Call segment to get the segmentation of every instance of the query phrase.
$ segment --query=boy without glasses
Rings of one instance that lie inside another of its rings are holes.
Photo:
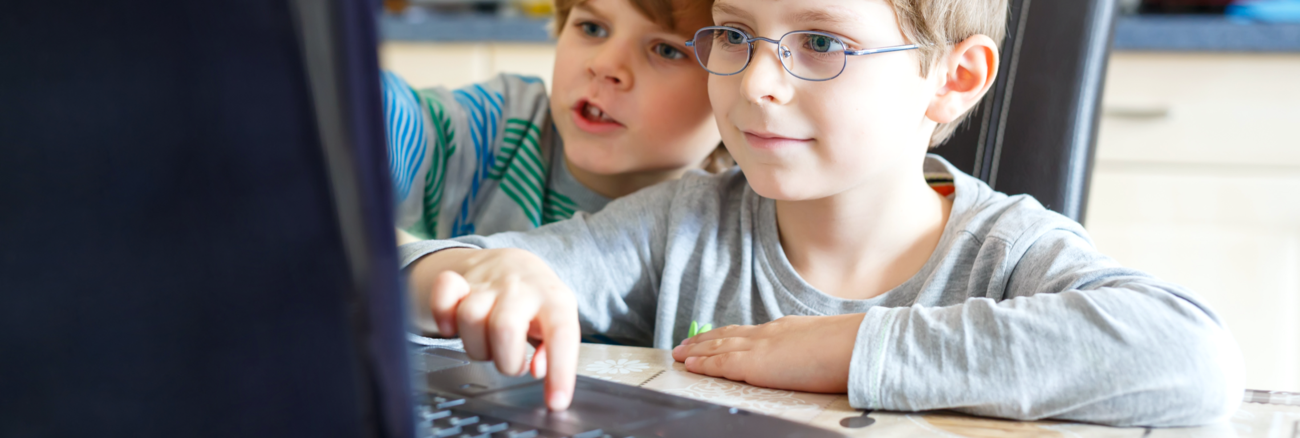
[[[384,73],[383,92],[389,140],[390,167],[399,202],[398,227],[416,238],[439,238],[529,229],[572,216],[576,211],[597,212],[609,201],[655,183],[677,178],[689,170],[704,167],[721,172],[726,154],[715,154],[719,141],[705,92],[707,73],[701,71],[682,41],[710,21],[710,0],[558,0],[556,22],[556,56],[551,97],[539,79],[503,73],[489,81],[452,91],[442,87],[416,91],[393,73]]]
[[[534,374],[546,374],[549,407],[563,409],[571,398],[579,334],[596,333],[630,344],[670,348],[689,371],[775,388],[848,393],[853,407],[909,411],[939,409],[1017,419],[1055,418],[1114,425],[1176,426],[1225,420],[1241,399],[1240,356],[1230,335],[1210,309],[1186,289],[1121,266],[1097,252],[1079,224],[1043,208],[1029,196],[1004,196],[925,151],[945,139],[992,85],[1007,9],[1004,1],[948,0],[717,0],[713,7],[715,29],[706,29],[692,41],[701,65],[713,73],[707,91],[723,140],[741,169],[713,177],[691,176],[619,199],[597,214],[580,216],[526,233],[422,242],[401,247],[416,301],[426,301],[443,335],[460,335],[471,357],[494,360],[504,373],[522,373],[525,341],[542,342],[531,364]],[[698,335],[698,326],[722,327]]]

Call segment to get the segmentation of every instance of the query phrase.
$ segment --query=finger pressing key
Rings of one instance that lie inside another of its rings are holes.
[[[576,306],[571,300],[560,300],[560,302],[553,302],[539,315],[544,339],[544,347],[546,351],[546,373],[545,388],[547,407],[553,411],[564,411],[571,403],[576,382],[576,373],[580,335]]]

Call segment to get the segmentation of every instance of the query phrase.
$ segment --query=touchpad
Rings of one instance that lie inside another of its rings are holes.
[[[434,354],[425,349],[420,351],[414,363],[416,370],[426,373],[430,373],[471,364],[470,362]]]

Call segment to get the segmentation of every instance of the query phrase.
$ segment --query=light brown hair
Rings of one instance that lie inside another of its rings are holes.
[[[956,43],[978,34],[987,36],[1000,45],[1005,35],[1008,17],[1008,0],[890,0],[903,33],[911,43],[920,45],[920,74],[925,77],[938,61],[948,54],[952,43]],[[952,122],[939,124],[931,136],[930,147],[938,146],[948,139],[962,123],[970,117],[973,107],[960,118]]]
[[[684,31],[690,33],[696,29],[678,29],[679,25],[683,22],[694,18],[702,18],[711,23],[713,0],[624,0],[629,2],[638,12],[651,21],[672,32]],[[571,9],[587,0],[555,0],[555,18],[554,33],[558,36],[563,30]]]

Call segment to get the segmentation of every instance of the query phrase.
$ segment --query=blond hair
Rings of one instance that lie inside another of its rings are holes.
[[[978,34],[986,35],[999,44],[1005,36],[1008,16],[1008,0],[889,0],[894,9],[903,34],[913,43],[920,45],[920,74],[925,77],[938,61],[949,54],[951,43],[956,43]],[[939,124],[931,136],[930,147],[938,146],[948,139],[963,122],[968,119],[973,111],[973,107],[957,120]]]

